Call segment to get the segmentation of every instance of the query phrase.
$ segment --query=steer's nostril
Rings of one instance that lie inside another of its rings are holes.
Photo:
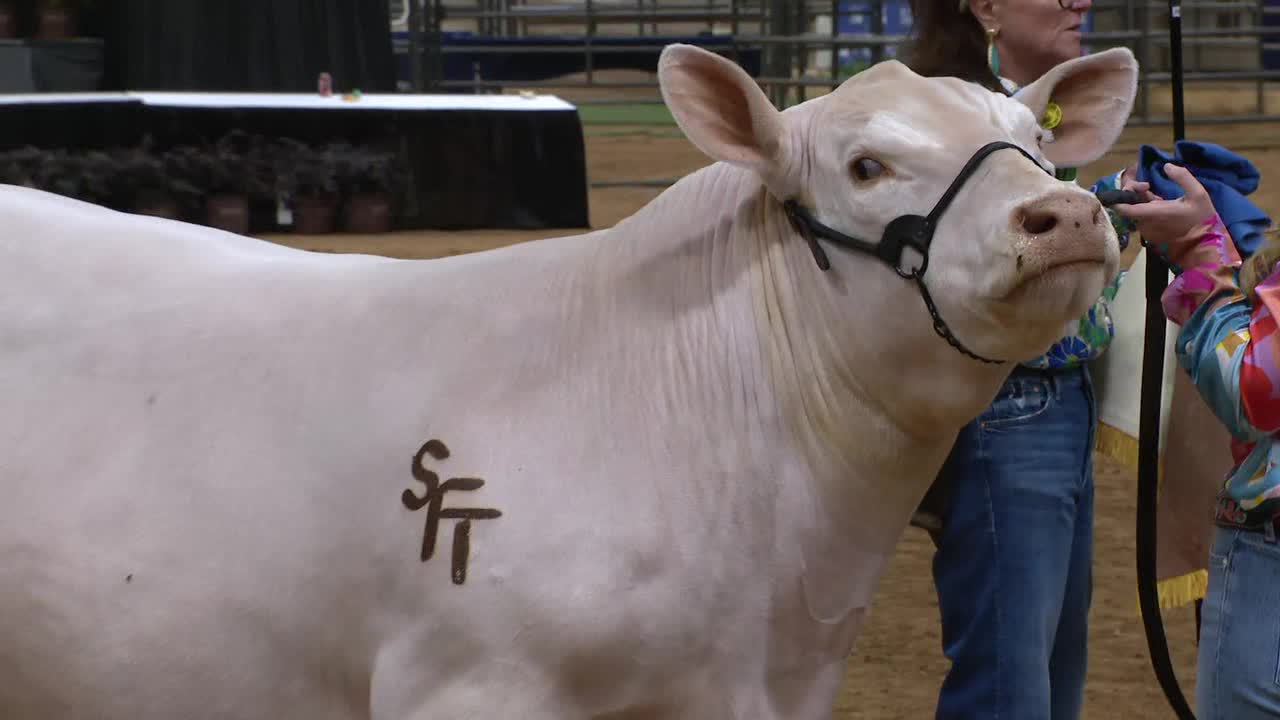
[[[1037,210],[1032,210],[1023,212],[1021,219],[1021,226],[1027,232],[1033,235],[1043,234],[1053,229],[1058,223],[1058,218],[1055,213]]]

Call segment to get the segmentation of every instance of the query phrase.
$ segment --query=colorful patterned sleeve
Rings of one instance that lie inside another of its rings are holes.
[[[1229,234],[1216,212],[1182,237],[1172,240],[1156,240],[1148,237],[1148,247],[1167,260],[1176,276],[1164,292],[1161,299],[1165,314],[1174,323],[1185,325],[1192,313],[1204,303],[1212,303],[1209,310],[1243,296],[1235,281],[1236,271],[1242,263]]]
[[[1280,274],[1273,274],[1258,285],[1253,298],[1246,298],[1234,280],[1240,259],[1220,219],[1214,215],[1187,237],[1173,243],[1163,243],[1156,249],[1168,258],[1171,244],[1176,276],[1161,299],[1167,317],[1182,326],[1176,341],[1176,357],[1215,414],[1238,440],[1256,440],[1280,430],[1280,341],[1274,312],[1280,308]]]
[[[1241,370],[1240,390],[1247,417],[1254,426],[1268,432],[1280,431],[1280,335],[1277,331],[1277,315],[1280,311],[1280,275],[1274,272],[1254,288],[1253,305],[1249,329],[1250,339]]]
[[[1186,371],[1201,396],[1230,433],[1239,440],[1255,440],[1268,434],[1250,422],[1245,408],[1241,384],[1243,367],[1250,342],[1250,313],[1245,299],[1238,297],[1223,305],[1202,305],[1192,313],[1177,336],[1175,351],[1179,365]]]

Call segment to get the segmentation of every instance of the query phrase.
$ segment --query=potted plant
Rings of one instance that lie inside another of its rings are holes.
[[[115,159],[109,152],[94,150],[74,153],[73,165],[79,173],[79,185],[76,195],[77,199],[111,208],[112,199],[116,192],[116,170]]]
[[[223,137],[203,153],[203,187],[207,194],[204,211],[206,224],[240,234],[248,234],[250,230],[251,207],[254,202],[274,202],[274,173],[270,148],[263,138],[236,130]]]
[[[277,141],[274,162],[276,186],[281,195],[286,197],[293,214],[293,226],[295,231],[304,234],[321,234],[333,232],[335,225],[335,217],[339,199],[336,172],[331,156],[323,151],[291,138],[282,138]]]
[[[194,208],[198,206],[202,195],[199,189],[185,173],[175,172],[175,165],[164,155],[156,151],[145,141],[143,145],[119,149],[111,154],[116,166],[114,175],[115,185],[113,200],[117,208],[132,213],[177,219],[184,219],[190,217]]]
[[[227,152],[218,145],[206,150],[201,156],[204,174],[206,196],[204,206],[204,221],[206,225],[242,235],[248,234],[250,222],[249,193],[242,183],[250,179],[242,172],[243,158]]]
[[[79,194],[79,173],[77,168],[72,167],[68,152],[62,149],[40,149],[38,161],[31,167],[29,176],[30,186],[40,190],[69,197],[73,197]]]
[[[206,188],[206,162],[200,149],[194,146],[185,145],[173,147],[163,152],[148,149],[143,153],[133,155],[121,166],[127,170],[128,188],[134,191],[125,200],[126,207],[131,207],[136,197],[149,197],[146,202],[160,208],[168,207],[176,211],[175,217],[196,219],[200,215],[199,210]],[[161,178],[168,183],[180,178],[188,192],[181,199],[172,192],[159,192],[157,185]]]
[[[11,185],[39,188],[38,181],[40,165],[46,154],[32,146],[25,146],[0,153],[0,183]]]
[[[64,39],[76,36],[78,31],[78,15],[75,11],[78,6],[82,7],[91,4],[92,0],[39,0],[37,7],[37,37],[41,39]]]
[[[21,184],[74,199],[106,206],[110,201],[115,161],[105,153],[94,151],[85,152],[58,148],[43,150],[25,149],[17,154],[17,167],[12,168],[19,174],[13,178],[22,180]]]
[[[393,201],[406,176],[405,170],[394,153],[343,143],[333,143],[328,150],[336,168],[339,191],[345,199],[343,210],[343,227],[346,232],[366,234],[389,232],[393,226]]]
[[[251,157],[227,142],[220,142],[210,146],[202,147],[188,145],[171,148],[164,156],[166,171],[171,178],[183,178],[200,194],[193,206],[186,209],[191,217],[206,225],[239,234],[248,234],[250,229],[250,199],[269,195],[270,191]]]

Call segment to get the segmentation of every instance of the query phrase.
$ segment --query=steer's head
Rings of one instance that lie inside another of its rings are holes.
[[[1118,272],[1118,240],[1097,198],[1077,184],[1056,179],[1048,170],[1086,165],[1102,156],[1117,139],[1130,113],[1136,88],[1137,63],[1128,49],[1119,48],[1067,61],[1011,98],[954,78],[924,78],[897,61],[883,62],[854,77],[829,94],[780,113],[738,65],[691,46],[670,46],[664,51],[659,70],[664,98],[687,137],[709,156],[756,172],[779,202],[794,198],[821,223],[849,236],[878,243],[888,223],[901,215],[928,215],[978,148],[995,140],[1015,143],[1035,160],[1014,149],[999,149],[985,158],[962,186],[936,224],[924,280],[947,326],[966,347],[985,357],[1016,362],[1040,354],[1098,299],[1106,283]],[[833,302],[864,301],[869,290],[886,297],[919,327],[927,319],[916,287],[870,256],[820,240],[832,265],[824,279],[812,267],[817,282],[844,296]],[[1047,132],[1038,123],[1051,99],[1062,109],[1061,125]],[[936,352],[954,352],[944,344]]]

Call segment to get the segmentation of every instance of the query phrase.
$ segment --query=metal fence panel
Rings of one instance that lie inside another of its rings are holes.
[[[419,34],[413,35],[412,0],[391,0],[396,51],[401,59],[402,88],[441,92],[500,93],[531,89],[556,93],[581,104],[658,102],[660,98],[653,73],[660,48],[672,42],[695,43],[734,59],[748,69],[777,104],[785,106],[824,93],[868,65],[897,55],[912,26],[907,0],[419,0]],[[1280,0],[1200,0],[1182,5],[1189,121],[1274,121],[1280,110]],[[1141,95],[1131,122],[1139,124],[1168,122],[1168,70],[1167,5],[1161,0],[1103,0],[1095,3],[1085,26],[1086,45],[1094,50],[1123,44],[1133,50],[1142,64]]]

